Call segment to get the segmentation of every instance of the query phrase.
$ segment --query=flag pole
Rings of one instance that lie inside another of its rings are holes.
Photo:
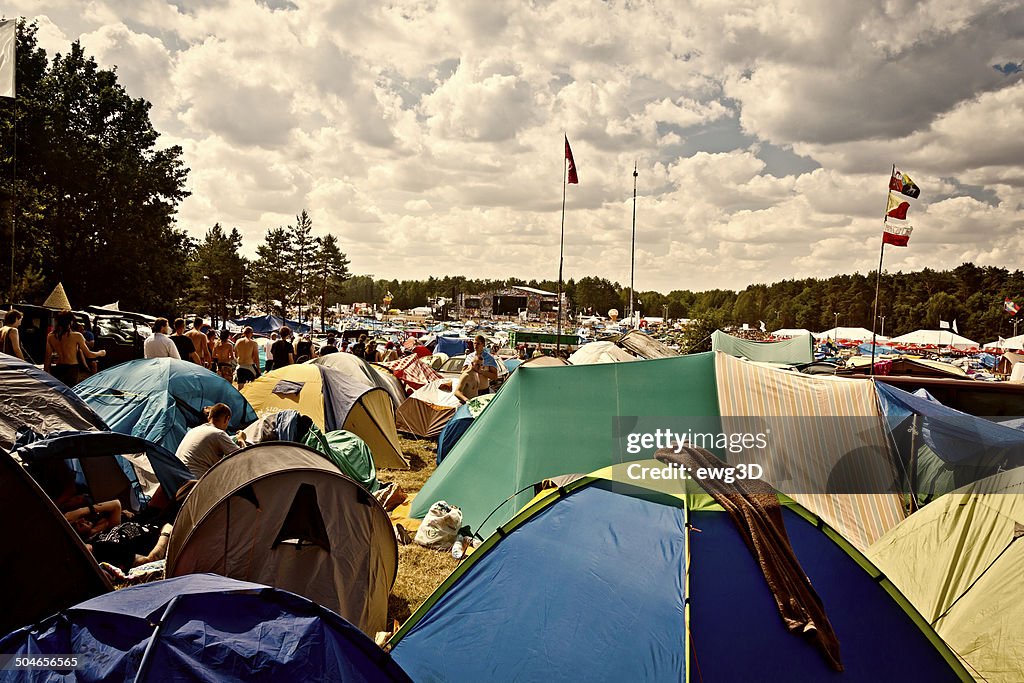
[[[563,190],[561,220],[560,240],[559,263],[557,294],[558,311],[556,329],[556,357],[560,357],[561,333],[562,311],[563,307],[562,296],[563,274],[564,232],[565,206],[566,196],[566,187],[568,164],[568,159],[563,153]]]
[[[880,287],[880,279],[884,255],[885,237],[884,231],[888,216],[888,199],[890,190],[887,188],[887,200],[883,218],[883,231],[880,250],[880,256],[878,269],[876,273],[876,284],[873,311],[872,324],[872,342],[871,369],[869,374],[873,376],[875,373],[875,357],[877,340],[876,333],[878,310],[878,303]],[[895,163],[892,167],[890,178],[894,177],[895,171]]]
[[[634,312],[634,296],[635,292],[634,285],[635,263],[635,246],[636,224],[636,201],[637,179],[638,175],[637,166],[637,162],[635,161],[633,176],[634,180],[633,195],[632,237],[631,248],[631,267],[630,290],[629,313],[631,324],[636,325],[633,320]]]

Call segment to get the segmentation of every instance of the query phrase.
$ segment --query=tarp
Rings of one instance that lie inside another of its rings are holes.
[[[260,585],[207,574],[182,577],[127,588],[76,605],[30,629],[15,632],[0,641],[0,652],[15,655],[79,655],[80,668],[66,675],[78,681],[209,681],[214,682],[270,680],[304,681],[339,680],[366,683],[381,681],[409,682],[409,678],[389,656],[356,628],[329,610],[299,596]],[[29,671],[0,671],[0,680],[54,680],[60,673],[46,670]]]
[[[311,332],[312,328],[308,325],[276,316],[272,315],[263,315],[243,318],[230,321],[240,327],[248,326],[253,328],[255,334],[269,335],[273,332],[277,332],[282,326],[288,326],[294,333],[301,334]]]
[[[958,652],[980,680],[1003,683],[1015,683],[1024,680],[1024,594],[1020,589],[1024,565],[1024,468],[1017,468],[974,483],[943,496],[921,509],[875,543],[867,554],[903,592],[954,651]]]
[[[717,329],[712,335],[712,350],[726,353],[733,356],[760,362],[780,363],[793,365],[813,362],[814,358],[813,353],[813,341],[811,337],[806,335],[798,336],[790,339],[771,342],[761,342],[738,338],[727,334]]]
[[[442,375],[424,363],[413,353],[396,360],[378,364],[393,373],[411,392],[433,380],[441,379]]]
[[[388,595],[397,575],[398,557],[395,535],[386,511],[362,486],[342,474],[318,452],[297,444],[276,442],[254,445],[224,458],[200,479],[179,512],[168,545],[166,569],[168,577],[210,571],[237,579],[242,577],[298,593],[339,614],[370,635],[386,629]]]
[[[784,624],[762,574],[732,520],[704,494],[692,493],[670,497],[641,487],[620,468],[599,478],[586,477],[540,499],[490,538],[455,570],[391,640],[393,658],[416,680],[776,681],[947,681],[972,680],[947,647],[883,575],[824,522],[796,504],[783,501],[783,518],[794,552],[820,598],[839,640],[844,672],[831,671],[821,654]],[[456,649],[437,646],[444,642],[458,644]]]
[[[207,422],[202,409],[218,403],[225,403],[233,411],[228,430],[234,432],[257,419],[254,410],[238,391],[222,377],[194,363],[168,358],[130,360],[102,371],[75,385],[74,390],[109,426],[112,431],[136,436],[158,444],[173,454],[189,429]]]
[[[75,473],[80,489],[88,492],[95,502],[120,499],[123,509],[139,512],[162,485],[166,496],[172,500],[179,489],[194,476],[180,459],[159,445],[134,436],[107,431],[87,432],[63,431],[44,436],[23,433],[15,452],[26,464],[31,474],[57,460],[65,460]]]
[[[363,377],[346,373],[321,364],[301,363],[276,369],[245,385],[242,391],[261,418],[283,410],[296,410],[312,419],[314,424],[325,432],[343,429],[358,435],[370,447],[376,468],[408,469],[408,465],[398,443],[393,404],[390,396],[385,390],[373,385]]]
[[[892,438],[904,464],[912,490],[923,502],[1004,470],[1009,470],[1024,465],[1024,432],[980,417],[973,416],[943,405],[933,399],[914,395],[882,382],[876,382],[876,389]]]
[[[110,583],[76,533],[40,487],[10,455],[0,449],[0,498],[8,512],[8,541],[0,545],[0,624],[0,633],[6,633],[41,619],[81,601],[112,590]],[[14,672],[0,672],[0,677]],[[0,652],[8,652],[0,646]]]
[[[0,444],[0,448],[9,450],[12,446],[19,428],[26,427],[43,434],[65,430],[106,430],[108,425],[74,391],[49,374],[16,357],[0,353]]]
[[[615,344],[641,358],[648,359],[674,357],[680,354],[665,344],[653,338],[648,334],[639,330],[632,330],[619,337]]]

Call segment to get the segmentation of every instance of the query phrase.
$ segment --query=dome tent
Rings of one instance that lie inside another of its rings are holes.
[[[173,454],[189,429],[207,421],[202,409],[217,403],[225,403],[233,411],[228,431],[236,431],[256,420],[256,413],[237,390],[220,376],[194,363],[168,358],[130,360],[102,371],[75,385],[74,390],[116,432],[137,436],[158,444]]]
[[[83,652],[73,678],[78,681],[136,680],[141,681],[338,680],[359,682],[393,681],[407,683],[409,679],[391,657],[341,617],[297,595],[257,584],[211,575],[193,575],[131,587],[83,602],[34,626],[21,629],[0,640],[0,653],[41,656]],[[3,672],[2,680],[52,680],[59,671]]]
[[[166,574],[171,576],[212,571],[225,576],[254,580],[298,593],[335,611],[369,634],[385,630],[388,596],[397,574],[398,556],[396,538],[386,511],[359,483],[343,475],[318,452],[296,443],[270,442],[247,447],[224,458],[200,479],[180,510],[168,544]]]
[[[5,406],[0,412],[0,448],[11,449],[19,428],[26,427],[43,434],[65,430],[106,430],[107,426],[102,418],[71,389],[49,374],[16,357],[0,353],[0,405]]]
[[[376,468],[408,469],[409,465],[399,447],[392,400],[385,390],[369,384],[363,379],[321,364],[301,363],[279,368],[263,375],[243,388],[242,393],[251,403],[261,418],[282,410],[295,410],[310,417],[321,431],[328,432],[344,429],[357,435],[370,447]]]
[[[971,680],[954,655],[885,577],[835,531],[801,506],[780,497],[783,518],[793,551],[821,600],[839,642],[843,672],[837,675],[813,646],[785,626],[762,574],[730,516],[690,481],[685,491],[635,485],[622,469],[608,469],[577,481],[540,498],[493,534],[430,596],[391,640],[394,659],[416,680],[453,680],[450,652],[436,646],[439,641],[459,643],[457,678],[461,680],[743,680],[944,681]]]

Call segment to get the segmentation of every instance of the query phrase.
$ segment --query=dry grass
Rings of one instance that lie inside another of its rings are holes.
[[[410,544],[404,546],[399,544],[399,566],[397,579],[389,598],[388,613],[388,624],[403,623],[412,613],[459,564],[447,553]],[[408,439],[400,436],[400,444],[411,466],[411,470],[378,470],[378,477],[381,482],[395,481],[409,494],[418,493],[435,468],[436,456],[436,445],[433,441]]]

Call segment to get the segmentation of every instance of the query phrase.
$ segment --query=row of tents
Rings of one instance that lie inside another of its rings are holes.
[[[1012,624],[1019,624],[1023,605],[1010,577],[1020,570],[1021,508],[1001,503],[1020,491],[1021,433],[1014,428],[954,412],[924,395],[915,396],[874,382],[778,372],[719,352],[674,358],[558,367],[520,366],[497,394],[466,409],[459,437],[447,441],[438,469],[414,501],[412,515],[421,517],[435,500],[446,500],[462,507],[465,523],[486,540],[390,640],[394,660],[415,680],[485,680],[509,678],[566,677],[727,680],[739,678],[819,680],[835,675],[835,660],[809,639],[787,632],[747,536],[724,507],[692,482],[677,487],[630,477],[627,463],[655,455],[656,447],[631,448],[631,435],[654,432],[667,414],[686,419],[667,425],[677,432],[718,434],[759,430],[771,435],[763,452],[711,448],[723,462],[762,465],[765,480],[787,495],[778,496],[786,539],[822,604],[839,646],[842,677],[849,679],[1018,680],[1023,676]],[[218,573],[247,546],[223,554],[199,537],[204,518],[222,535],[228,516],[252,532],[251,508],[275,509],[257,539],[285,552],[329,553],[342,533],[332,519],[358,508],[362,485],[338,494],[315,483],[329,461],[299,445],[264,443],[215,466],[191,495],[174,536],[168,564],[205,555],[223,558]],[[271,382],[303,382],[297,394],[268,392],[288,402],[264,412],[264,420],[295,407],[309,378],[271,378]],[[534,483],[568,476],[576,480],[535,500]],[[386,547],[376,550],[375,583],[387,584],[390,565]],[[293,462],[295,473],[277,475],[259,467],[262,452],[274,463]],[[367,617],[339,604],[339,613],[366,629]],[[360,532],[374,540],[383,535],[368,514]],[[279,502],[269,487],[273,478],[291,480]],[[332,512],[323,495],[354,501]],[[968,609],[979,604],[997,619],[976,618]],[[908,516],[903,503],[910,491],[919,510]],[[222,483],[195,497],[208,480]],[[326,478],[350,479],[334,468]]]

